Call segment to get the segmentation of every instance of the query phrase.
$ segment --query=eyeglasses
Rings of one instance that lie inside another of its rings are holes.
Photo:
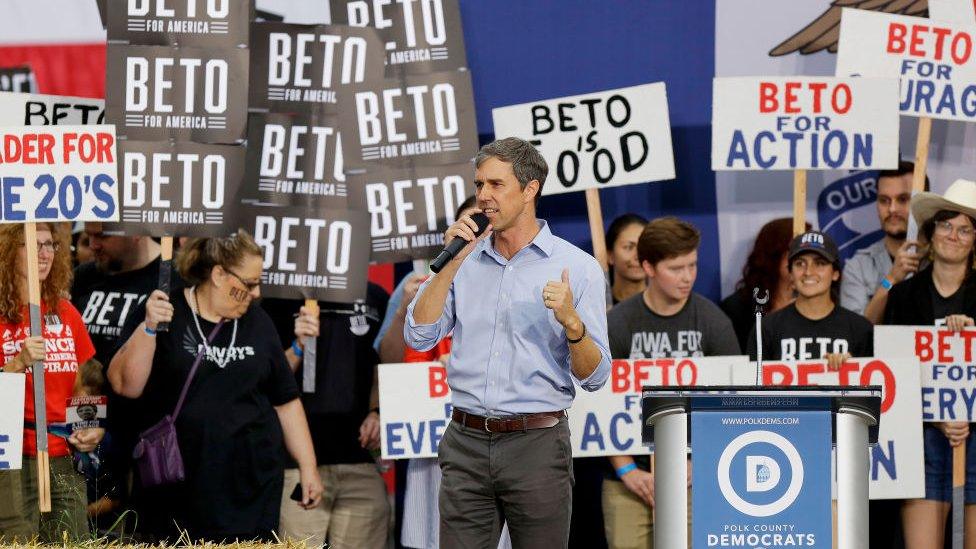
[[[942,236],[949,236],[955,231],[957,236],[962,240],[972,240],[976,232],[971,226],[961,226],[955,227],[948,221],[941,221],[936,223],[935,224],[935,232]]]
[[[242,277],[231,270],[226,268],[223,268],[226,272],[236,278],[245,288],[249,292],[250,292],[259,287],[261,284],[260,280],[256,282],[251,282],[245,281]]]
[[[54,253],[58,252],[61,248],[61,244],[56,241],[47,241],[43,242],[37,241],[37,253],[39,254],[46,250]],[[21,246],[26,246],[26,244],[22,243]]]

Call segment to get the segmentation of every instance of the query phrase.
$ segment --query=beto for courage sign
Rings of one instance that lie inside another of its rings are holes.
[[[712,150],[712,170],[766,170],[889,169],[897,166],[899,121],[898,102],[898,80],[893,78],[773,77],[732,77],[713,79]]]

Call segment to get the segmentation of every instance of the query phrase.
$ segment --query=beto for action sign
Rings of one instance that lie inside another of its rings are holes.
[[[901,77],[900,110],[904,115],[976,122],[976,63],[974,45],[976,38],[976,26],[956,23],[938,22],[929,19],[844,8],[842,12],[836,69],[838,76],[856,76]],[[971,1],[968,9],[972,14],[973,6]]]
[[[742,547],[751,549],[792,546],[830,548],[832,543],[830,488],[831,417],[828,411],[718,411],[691,412],[692,479],[692,548],[699,549],[718,547]]]
[[[536,146],[548,163],[550,176],[542,194],[549,195],[598,188],[674,179],[675,172],[665,83],[655,83],[496,108],[492,112],[496,137],[518,137],[529,141]]]
[[[115,128],[109,124],[88,126],[50,126],[0,127],[0,223],[44,221],[113,221],[118,219],[117,197]]]
[[[764,170],[891,169],[898,165],[898,81],[892,78],[771,77],[732,77],[713,79],[712,143],[712,170]]]

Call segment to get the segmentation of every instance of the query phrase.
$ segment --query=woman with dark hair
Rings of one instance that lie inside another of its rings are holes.
[[[196,360],[201,359],[175,423],[185,469],[184,482],[161,487],[144,487],[140,497],[152,507],[138,517],[140,526],[152,522],[147,533],[156,537],[175,539],[184,529],[192,539],[225,540],[273,539],[278,527],[286,449],[299,465],[301,486],[299,506],[316,507],[323,492],[311,440],[295,379],[287,364],[270,317],[253,302],[259,297],[263,252],[246,232],[240,231],[232,237],[189,240],[181,249],[175,264],[186,286],[170,295],[155,290],[127,324],[123,345],[112,360],[107,374],[114,390],[122,396],[139,399],[145,410],[143,429],[154,425],[164,416],[172,414]],[[168,331],[156,331],[162,322],[170,323]]]
[[[753,247],[743,268],[743,278],[737,283],[735,292],[724,299],[719,305],[732,322],[741,350],[749,347],[748,337],[755,327],[755,308],[753,298],[753,288],[760,288],[760,293],[769,290],[770,300],[763,308],[763,315],[777,311],[793,302],[794,294],[789,272],[787,254],[793,234],[792,218],[780,218],[767,223],[760,229]],[[810,230],[810,225],[806,224],[806,229]]]
[[[44,363],[45,399],[48,423],[65,423],[67,399],[72,396],[78,376],[79,366],[94,357],[94,347],[79,313],[66,297],[71,284],[72,275],[70,237],[65,227],[52,223],[40,222],[36,224],[37,267],[41,293],[40,313],[43,320],[42,334],[31,334],[28,310],[28,263],[23,226],[16,224],[0,225],[0,291],[0,340],[3,354],[2,371],[6,373],[24,373],[26,377],[22,469],[0,471],[0,536],[8,543],[15,537],[27,542],[36,535],[43,542],[62,542],[65,534],[74,541],[87,536],[85,480],[72,466],[72,449],[84,452],[92,451],[104,435],[102,429],[89,429],[76,432],[66,439],[48,433],[48,448],[50,473],[51,513],[39,513],[35,414],[33,388],[33,364]],[[47,354],[48,347],[58,349],[57,353]]]
[[[640,264],[637,254],[637,243],[643,228],[647,225],[647,220],[641,216],[633,213],[626,213],[614,219],[608,228],[605,237],[612,297],[612,301],[614,305],[632,296],[642,292],[646,286],[646,276]]]
[[[976,182],[957,179],[942,196],[927,191],[912,198],[912,212],[930,246],[931,264],[913,277],[894,285],[890,291],[884,317],[885,324],[910,325],[943,325],[954,332],[973,325],[976,314],[976,279],[973,275],[974,245],[976,241]],[[976,522],[976,441],[969,422],[923,423],[925,475],[925,499],[906,500],[902,510],[906,549],[941,549],[952,491],[952,448],[965,443],[967,451],[965,490],[965,519],[967,529]],[[976,536],[966,535],[965,545],[967,549],[976,548]]]

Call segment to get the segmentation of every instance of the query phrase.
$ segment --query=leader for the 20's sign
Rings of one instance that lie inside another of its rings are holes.
[[[536,146],[548,163],[550,176],[542,191],[544,195],[670,179],[675,177],[666,91],[663,82],[497,108],[493,110],[495,133],[499,138],[514,136],[528,140]]]
[[[169,138],[202,142],[232,143],[243,139],[246,120],[246,100],[248,76],[248,50],[238,48],[210,49],[142,46],[124,46],[109,44],[108,49],[107,81],[111,83],[106,90],[107,119],[118,126],[118,133],[132,139],[155,140]]]
[[[110,221],[118,219],[116,171],[116,142],[113,126],[97,125],[96,126],[16,127],[0,128],[0,222],[59,221]]]

